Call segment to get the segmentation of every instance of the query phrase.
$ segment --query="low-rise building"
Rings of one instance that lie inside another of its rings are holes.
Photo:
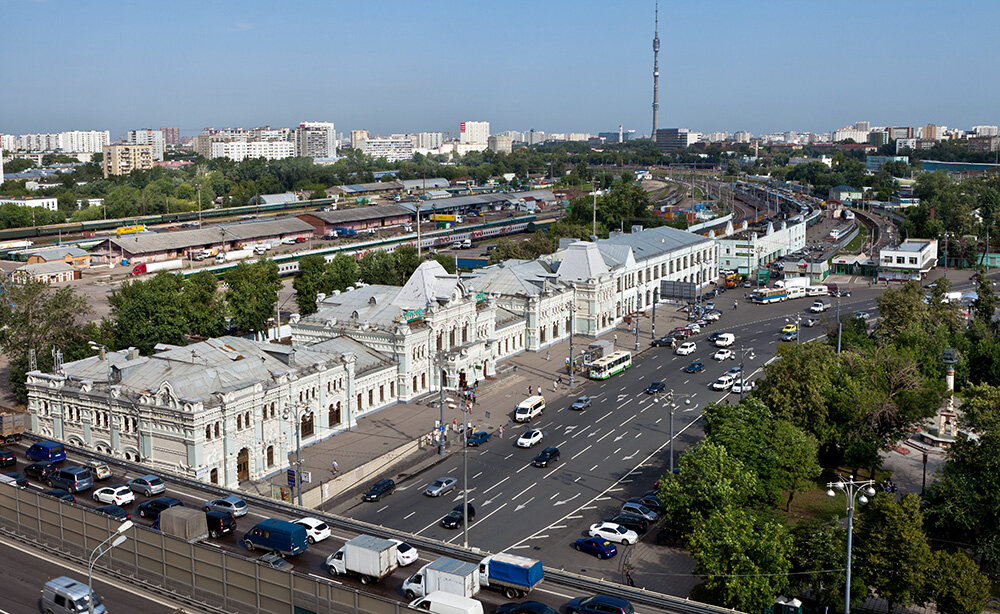
[[[56,197],[24,197],[6,198],[0,197],[0,205],[5,204],[12,204],[18,206],[37,208],[43,208],[52,211],[58,211],[58,201]]]
[[[331,234],[335,228],[348,228],[360,231],[375,228],[391,227],[411,223],[414,218],[412,211],[405,207],[394,204],[387,204],[370,207],[362,207],[305,213],[296,216],[301,220],[311,225],[314,229],[314,233],[319,236]]]
[[[898,281],[919,280],[936,265],[938,254],[938,241],[933,239],[906,239],[897,246],[880,249],[879,256],[878,278],[884,280]]]
[[[844,202],[853,203],[862,200],[863,196],[862,190],[844,185],[840,185],[830,189],[829,194],[829,198]]]
[[[31,264],[27,264],[16,269],[11,274],[11,278],[14,283],[26,283],[33,280],[45,283],[55,283],[68,282],[80,278],[80,272],[71,265],[60,261]]]
[[[734,271],[747,275],[767,266],[784,256],[802,249],[806,246],[806,223],[800,220],[794,224],[783,220],[776,225],[770,221],[763,233],[748,230],[717,240],[719,255],[720,269]]]
[[[28,264],[35,264],[51,262],[64,262],[77,269],[82,269],[89,268],[90,264],[90,254],[82,249],[77,247],[59,247],[40,251],[29,254],[27,261]]]

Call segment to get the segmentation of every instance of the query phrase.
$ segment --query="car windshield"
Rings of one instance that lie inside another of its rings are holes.
[[[457,519],[461,519],[462,517],[462,513],[458,510],[453,510],[448,514],[447,518]]]
[[[397,547],[398,552],[400,552],[404,553],[409,551],[413,549],[409,544],[403,543],[401,543],[397,545]]]
[[[445,484],[445,480],[441,479],[439,479],[435,481],[433,485],[436,486],[442,486]]]

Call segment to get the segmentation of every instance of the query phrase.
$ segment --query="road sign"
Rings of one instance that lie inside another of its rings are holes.
[[[301,475],[301,482],[304,483],[311,483],[311,472],[307,471],[303,471]]]
[[[287,481],[289,487],[295,487],[296,483],[296,475],[294,469],[287,469]]]

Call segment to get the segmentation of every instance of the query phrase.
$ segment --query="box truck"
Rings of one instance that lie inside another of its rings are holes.
[[[385,539],[367,535],[361,535],[350,540],[341,548],[326,559],[325,566],[332,575],[352,575],[358,577],[362,584],[366,584],[378,582],[396,570],[398,564],[396,543]]]
[[[488,556],[482,560],[479,567],[480,577],[480,586],[501,592],[509,599],[521,599],[535,587],[542,582],[544,573],[542,563],[534,559],[506,553],[501,553],[494,555]]]
[[[165,271],[178,270],[183,268],[183,260],[177,259],[173,260],[161,261],[145,263],[141,263],[134,266],[130,274],[134,276]]]
[[[415,598],[436,591],[442,591],[466,597],[474,597],[480,590],[479,567],[473,563],[469,563],[446,557],[441,557],[423,567],[404,582],[402,587],[407,599],[411,601]]]
[[[239,249],[226,252],[221,252],[216,255],[215,260],[216,263],[220,263],[231,262],[245,259],[254,256],[254,249]]]
[[[198,509],[180,506],[179,505],[163,510],[158,517],[159,529],[163,534],[172,536],[191,543],[205,539],[209,536],[205,513]]]

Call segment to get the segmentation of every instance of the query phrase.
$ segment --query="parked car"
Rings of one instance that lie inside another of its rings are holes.
[[[718,391],[722,391],[729,390],[732,386],[734,382],[734,378],[729,375],[723,375],[711,384],[711,389]]]
[[[698,373],[704,370],[705,367],[703,362],[698,361],[694,361],[685,367],[684,370],[687,373],[691,374]]]
[[[641,504],[642,505],[658,514],[662,515],[665,509],[665,505],[659,497],[652,494],[648,493],[638,497],[629,498],[628,502]]]
[[[684,342],[677,347],[675,351],[675,355],[689,355],[693,353],[696,349],[696,344],[693,342]]]
[[[456,529],[464,524],[464,520],[463,519],[462,504],[460,503],[447,515],[441,519],[439,523],[443,528],[450,529]],[[470,503],[468,506],[468,520],[471,525],[475,518],[475,509]]]
[[[381,500],[385,496],[391,495],[395,489],[395,482],[391,479],[383,479],[375,482],[361,498],[365,501],[376,502]]]
[[[112,504],[120,506],[132,503],[135,499],[134,493],[126,486],[113,486],[97,489],[93,494],[93,500],[106,504]]]
[[[41,482],[45,482],[52,473],[58,469],[54,463],[44,461],[42,462],[32,463],[23,468],[23,471],[26,476]]]
[[[140,493],[148,497],[156,494],[160,494],[164,493],[166,489],[166,485],[159,477],[152,475],[147,475],[132,479],[125,484],[134,492]]]
[[[645,533],[649,527],[649,523],[646,519],[636,515],[630,514],[619,514],[618,516],[606,520],[605,522],[617,524],[638,534]]]
[[[755,387],[754,381],[750,380],[736,379],[733,384],[731,388],[731,392],[738,394],[742,393],[745,394],[752,391]]]
[[[589,527],[588,534],[592,537],[598,537],[624,545],[635,544],[638,540],[638,536],[636,532],[628,529],[616,523],[610,522],[601,522],[593,524]]]
[[[424,492],[425,495],[435,497],[440,496],[454,489],[457,482],[457,478],[447,477],[443,477],[435,480]]]
[[[624,513],[629,513],[641,516],[648,520],[650,522],[655,522],[659,515],[654,511],[639,503],[628,501],[622,505],[621,512]]]
[[[203,511],[220,511],[230,513],[234,518],[238,518],[244,516],[248,513],[248,507],[245,501],[238,497],[234,496],[228,496],[208,501],[203,507]]]
[[[419,557],[418,549],[399,539],[390,538],[388,540],[397,544],[397,561],[399,566],[404,567],[417,561]]]
[[[655,347],[670,347],[675,339],[673,335],[666,335],[652,340],[650,344]]]
[[[566,604],[566,608],[567,614],[634,614],[634,609],[631,603],[623,599],[605,595],[598,594],[587,598],[579,597],[572,600]]]
[[[579,397],[571,404],[570,409],[577,410],[582,410],[587,408],[592,405],[592,399],[588,396]]]
[[[534,429],[530,429],[521,435],[516,442],[517,447],[526,448],[531,448],[542,440],[543,436],[542,430]]]
[[[70,502],[74,502],[75,498],[73,494],[63,489],[53,489],[44,493],[45,495],[59,499],[63,501]]]
[[[648,394],[656,394],[662,392],[666,390],[666,384],[661,381],[655,381],[648,385],[645,391]]]
[[[613,557],[617,554],[617,549],[615,545],[606,539],[600,538],[590,537],[577,539],[574,543],[574,548],[579,551],[596,556],[599,559],[605,559]]]
[[[477,447],[487,442],[491,438],[491,433],[484,431],[478,431],[468,436],[467,445],[471,447]]]
[[[182,502],[176,498],[163,496],[153,499],[147,500],[140,504],[137,508],[140,517],[145,518],[151,518],[155,520],[159,518],[159,514],[164,510],[176,506],[183,506]]]
[[[547,467],[552,463],[557,462],[560,458],[560,453],[558,447],[550,447],[545,449],[536,456],[532,464],[536,467]]]
[[[688,323],[687,327],[692,330],[693,333],[696,334],[700,333],[702,324],[700,324],[696,321]]]

